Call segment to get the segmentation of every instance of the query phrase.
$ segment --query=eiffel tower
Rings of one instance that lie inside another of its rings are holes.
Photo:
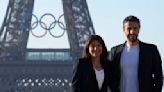
[[[1,92],[70,92],[71,82],[71,77],[72,67],[73,63],[77,61],[77,59],[81,56],[81,52],[85,41],[87,37],[95,33],[89,12],[86,0],[62,0],[64,14],[64,18],[66,26],[66,31],[68,35],[68,39],[70,47],[69,49],[30,49],[26,48],[29,35],[29,31],[31,27],[32,15],[27,16],[26,17],[27,13],[33,14],[34,4],[35,6],[34,0],[9,0],[6,12],[0,31],[0,86]],[[22,20],[26,25],[26,27],[22,26]]]

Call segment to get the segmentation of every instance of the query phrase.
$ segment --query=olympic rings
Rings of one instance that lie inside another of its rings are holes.
[[[69,26],[72,28],[74,24],[72,16],[70,18],[70,15],[68,15],[69,13],[65,13],[61,15],[60,15],[58,19],[56,19],[54,15],[50,13],[46,13],[42,15],[38,20],[38,17],[34,14],[26,13],[26,14],[20,17],[20,20],[19,25],[22,26],[25,31],[30,31],[32,35],[38,38],[44,37],[47,33],[48,31],[49,33],[49,34],[53,37],[57,38],[62,37],[67,29],[64,21],[61,21],[61,17],[62,18],[67,15],[72,22],[73,25]],[[31,21],[30,30],[29,27],[27,27],[27,22],[26,24],[24,19],[28,16],[32,16],[32,18],[33,20]],[[39,31],[35,32],[34,33],[34,28],[35,30],[36,31],[36,29],[38,26],[43,30],[40,30],[44,33],[40,34],[39,32],[40,35],[39,35],[36,33]],[[47,17],[51,18],[53,19],[50,19],[54,21],[50,22],[45,19]],[[57,25],[59,29],[60,27],[60,30],[55,30],[55,29]],[[50,23],[45,23],[48,22]]]

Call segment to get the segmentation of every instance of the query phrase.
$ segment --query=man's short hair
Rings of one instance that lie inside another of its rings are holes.
[[[123,21],[123,25],[127,22],[134,22],[138,24],[140,28],[140,21],[136,16],[130,15],[131,16],[127,16]]]

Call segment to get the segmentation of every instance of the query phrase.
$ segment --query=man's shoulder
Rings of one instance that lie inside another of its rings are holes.
[[[111,48],[112,49],[116,49],[120,48],[125,44],[123,43],[116,45]]]
[[[140,45],[145,47],[148,48],[157,48],[157,46],[155,44],[143,42],[140,41],[139,45],[140,43]]]

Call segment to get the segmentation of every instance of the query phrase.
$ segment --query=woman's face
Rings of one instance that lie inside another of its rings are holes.
[[[89,52],[92,58],[100,57],[101,53],[102,55],[102,50],[103,50],[102,46],[98,41],[94,40],[94,42],[93,40],[89,46]]]

